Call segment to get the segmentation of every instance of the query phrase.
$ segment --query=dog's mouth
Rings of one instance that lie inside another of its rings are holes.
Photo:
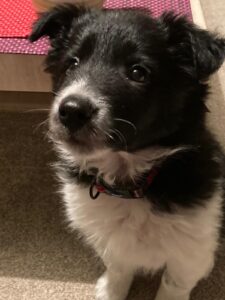
[[[64,111],[60,111],[60,105],[57,104],[51,111],[49,121],[49,127],[50,137],[54,143],[59,143],[68,147],[77,153],[90,153],[100,149],[109,148],[118,151],[125,151],[129,150],[131,140],[130,137],[134,138],[136,133],[136,129],[134,125],[131,126],[128,121],[122,123],[123,119],[117,119],[113,117],[103,109],[100,109],[96,112],[92,112],[91,117],[85,115],[85,117],[77,111],[75,116],[64,118]]]
[[[104,130],[99,128],[93,124],[88,124],[81,128],[80,130],[72,131],[67,128],[61,124],[54,118],[50,117],[49,128],[49,135],[55,144],[56,143],[64,144],[68,146],[77,152],[82,153],[89,153],[94,151],[98,149],[102,149],[109,145],[110,141],[109,137],[104,131]]]
[[[61,125],[60,123],[50,119],[49,132],[50,130],[50,138],[54,141],[52,142],[63,144],[67,146],[74,151],[78,153],[82,153],[87,154],[101,149],[110,148],[117,151],[124,151],[128,150],[128,145],[126,140],[126,136],[122,132],[115,128],[114,129],[104,128],[100,128],[94,124],[87,124],[81,129],[77,131],[71,131],[67,128]]]

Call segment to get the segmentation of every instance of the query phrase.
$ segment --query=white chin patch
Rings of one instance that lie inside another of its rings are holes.
[[[89,153],[80,153],[75,150],[66,147],[59,149],[64,153],[64,157],[68,159],[70,163],[80,166],[80,170],[87,171],[93,168],[98,169],[100,174],[104,174],[104,180],[112,185],[116,178],[121,181],[129,179],[135,181],[139,176],[145,172],[150,170],[159,160],[161,161],[172,155],[177,152],[184,150],[182,147],[176,148],[153,147],[135,152],[131,153],[124,151],[114,151],[111,149],[106,147],[98,150],[94,150]]]

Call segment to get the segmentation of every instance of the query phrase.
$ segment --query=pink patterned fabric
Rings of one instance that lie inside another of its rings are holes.
[[[48,51],[49,45],[48,39],[47,38],[43,38],[38,41],[34,43],[30,43],[28,39],[20,38],[0,38],[0,53],[17,54],[29,54],[42,55],[46,55]]]
[[[35,11],[31,0],[1,0],[0,3],[1,4],[0,11],[0,37],[27,37],[31,29],[33,21],[38,17]]]
[[[106,0],[104,7],[113,9],[116,8],[130,8],[128,7],[137,8],[144,8],[150,10],[154,16],[159,16],[163,11],[167,11],[172,10],[179,14],[184,14],[188,16],[190,18],[192,18],[190,3],[190,0]]]
[[[158,16],[164,11],[168,10],[172,10],[179,14],[186,14],[191,20],[192,16],[191,13],[190,0],[106,0],[104,6],[106,8],[126,8],[130,7],[143,8],[150,10],[154,16]],[[49,47],[48,39],[44,38],[32,44],[28,40],[24,38],[12,38],[6,37],[8,38],[1,37],[0,33],[0,53],[25,54],[46,55]],[[20,1],[24,2],[27,1],[32,1],[30,0],[16,0],[17,3]],[[3,2],[8,1],[15,1],[15,0],[3,0]]]

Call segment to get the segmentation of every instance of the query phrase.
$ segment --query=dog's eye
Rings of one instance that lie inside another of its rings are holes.
[[[73,66],[77,67],[79,65],[80,61],[78,57],[74,56],[72,59],[72,62]]]
[[[139,65],[133,65],[130,69],[128,73],[128,75],[129,79],[130,79],[136,82],[143,83],[147,80],[148,75],[148,71],[143,67]]]
[[[70,74],[73,70],[79,66],[80,62],[79,58],[75,56],[71,58],[70,58],[68,62],[68,65],[66,70],[66,74],[69,75],[70,75]]]

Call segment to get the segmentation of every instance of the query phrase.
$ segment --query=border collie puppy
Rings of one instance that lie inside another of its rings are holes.
[[[153,272],[164,267],[164,272],[156,300],[188,300],[193,287],[212,270],[216,251],[218,246],[222,221],[223,191],[223,156],[219,146],[206,127],[205,118],[207,111],[205,103],[208,91],[207,79],[221,66],[225,56],[225,40],[194,25],[185,18],[167,12],[155,20],[146,12],[129,9],[111,10],[100,10],[80,8],[70,5],[57,7],[41,16],[34,26],[30,41],[35,41],[45,35],[50,37],[51,46],[46,62],[47,70],[52,75],[55,97],[50,116],[50,132],[59,156],[58,174],[62,183],[62,193],[71,227],[79,230],[88,244],[94,248],[105,264],[106,271],[96,284],[96,300],[125,300],[135,273],[140,270]]]

